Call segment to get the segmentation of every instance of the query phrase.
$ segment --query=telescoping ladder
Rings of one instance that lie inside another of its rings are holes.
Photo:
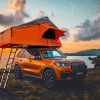
[[[16,53],[18,49],[18,47],[12,47],[10,51],[10,52],[6,65],[5,70],[4,68],[3,72],[0,83],[0,88],[5,88],[10,74],[13,64],[16,54]],[[2,49],[2,51],[3,51],[3,50]],[[2,54],[2,53],[1,52],[1,54]]]

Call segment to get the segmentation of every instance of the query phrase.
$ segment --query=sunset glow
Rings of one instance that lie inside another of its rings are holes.
[[[92,49],[96,49],[100,48],[100,0],[60,0],[44,0],[44,2],[41,2],[41,0],[1,0],[0,3],[0,33],[9,27],[16,25],[22,24],[26,22],[28,22],[41,17],[48,16],[53,23],[58,27],[61,29],[66,29],[69,31],[69,35],[62,39],[61,38],[62,43],[62,47],[60,49],[64,52],[76,52],[84,50]],[[9,51],[9,49],[8,49],[5,51]]]
[[[100,43],[99,45],[100,41],[100,40],[95,40],[83,42],[79,42],[69,41],[65,40],[67,41],[62,41],[62,46],[60,50],[62,50],[64,52],[76,52],[84,50],[93,49],[94,48],[95,49],[99,49],[100,47]]]

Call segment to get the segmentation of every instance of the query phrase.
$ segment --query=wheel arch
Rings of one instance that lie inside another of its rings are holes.
[[[20,68],[21,72],[22,72],[22,71],[21,67],[19,63],[15,63],[17,64],[14,64],[14,70],[16,66]]]
[[[54,70],[51,66],[46,66],[41,70],[41,74],[43,74],[43,72],[45,72],[47,70],[52,70],[54,72],[55,76],[56,79],[56,74]]]
[[[21,66],[17,63],[15,63],[14,66],[15,68],[18,64],[19,68]]]

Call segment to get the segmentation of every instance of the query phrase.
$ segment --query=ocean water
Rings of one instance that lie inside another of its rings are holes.
[[[67,56],[68,59],[78,59],[83,60],[86,64],[88,68],[94,68],[94,64],[92,64],[90,60],[87,58],[92,57],[96,57],[94,56]]]

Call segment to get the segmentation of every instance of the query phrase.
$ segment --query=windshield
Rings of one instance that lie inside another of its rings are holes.
[[[41,51],[42,53],[43,58],[53,58],[51,59],[58,58],[65,58],[65,56],[63,55],[64,54],[57,50],[43,50]]]

